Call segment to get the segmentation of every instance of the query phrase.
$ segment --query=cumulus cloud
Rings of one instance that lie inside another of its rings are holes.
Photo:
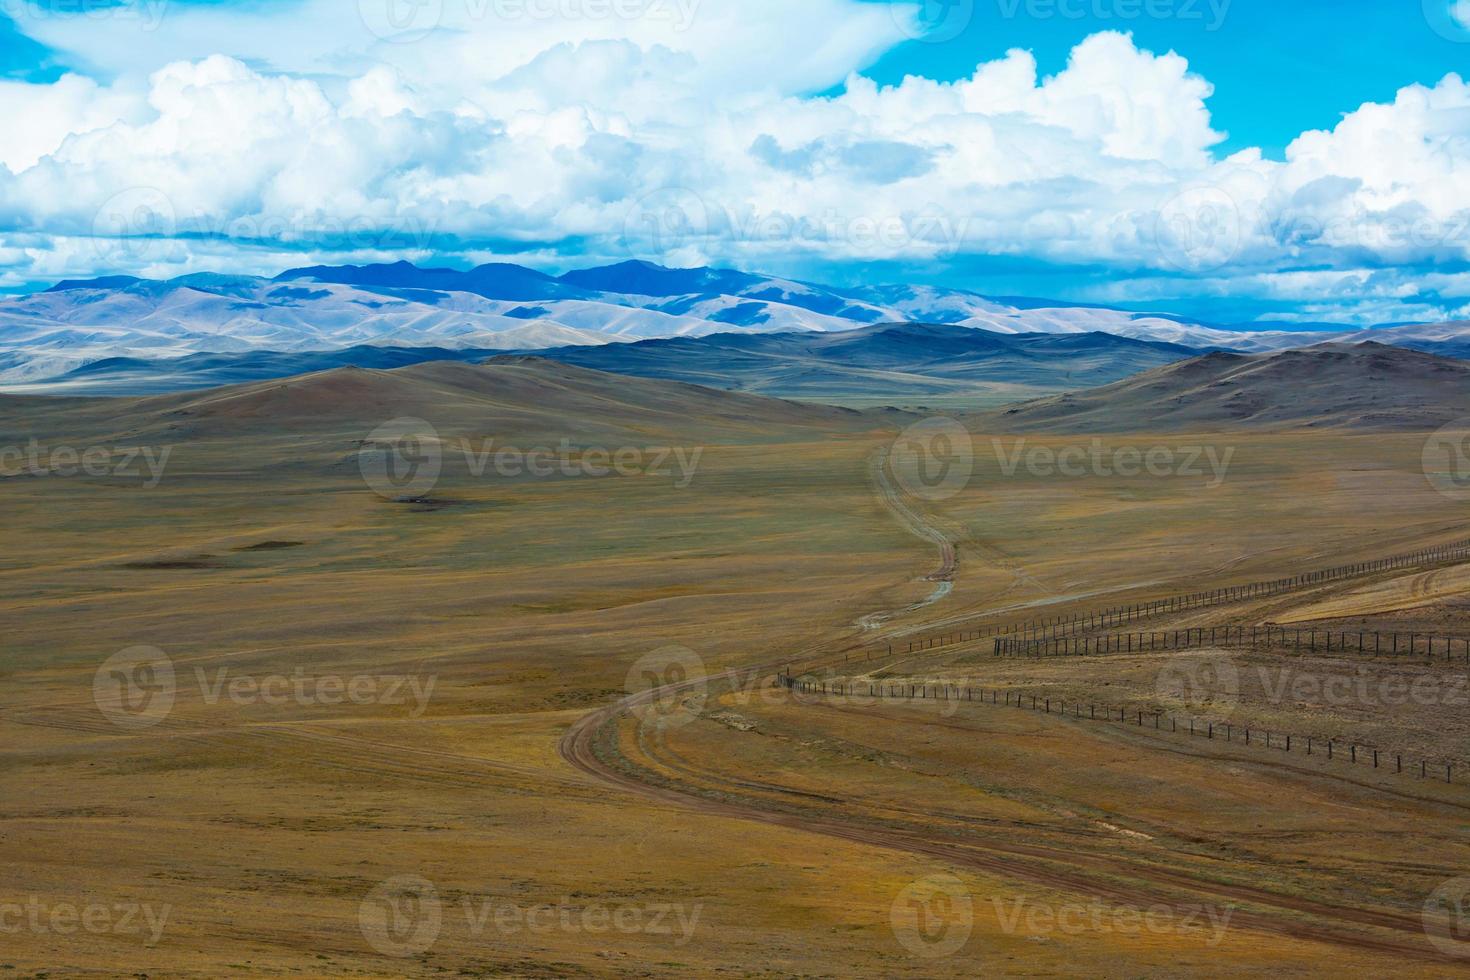
[[[716,261],[758,268],[861,259],[940,262],[987,255],[1117,270],[1089,299],[1126,287],[1136,302],[1189,281],[1198,292],[1251,293],[1363,317],[1429,305],[1416,297],[1414,266],[1470,259],[1464,187],[1470,185],[1470,91],[1458,76],[1402,90],[1391,103],[1362,105],[1329,131],[1303,133],[1276,162],[1251,149],[1223,158],[1207,104],[1213,87],[1178,54],[1147,52],[1125,33],[1103,32],[1079,42],[1061,72],[1043,77],[1030,53],[1016,49],[951,83],[916,77],[881,87],[860,71],[912,29],[886,5],[844,0],[441,0],[411,8],[429,21],[385,19],[391,0],[363,0],[346,19],[340,2],[301,0],[287,13],[275,5],[172,7],[152,21],[145,0],[132,0],[135,23],[35,15],[17,18],[22,30],[96,70],[44,84],[0,83],[0,285],[101,272],[268,271],[295,256],[327,261],[457,255],[466,261],[507,255],[552,263],[635,255],[680,263]],[[1434,286],[1442,297],[1465,297],[1457,279]]]
[[[67,137],[103,128],[137,113],[141,107],[136,96],[105,89],[92,80],[75,74],[67,74],[51,85],[0,80],[0,115],[3,119],[5,136],[0,143],[0,164],[13,173],[35,166],[43,157],[56,152]]]

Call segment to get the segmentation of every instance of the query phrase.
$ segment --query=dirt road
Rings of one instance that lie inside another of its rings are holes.
[[[707,769],[692,771],[684,760],[650,757],[662,776],[650,779],[652,769],[610,747],[621,719],[655,699],[692,691],[707,683],[702,679],[635,694],[594,711],[575,722],[559,742],[559,753],[570,765],[603,784],[710,815],[737,818],[940,859],[952,864],[1132,907],[1175,901],[1182,890],[1197,900],[1250,906],[1236,911],[1233,922],[1241,928],[1300,940],[1389,953],[1429,963],[1445,959],[1425,941],[1419,916],[1321,902],[1256,887],[1213,881],[1121,855],[1112,858],[1071,854],[1049,846],[999,840],[948,840],[926,831],[920,818],[894,827],[895,821],[878,822],[843,812],[841,806],[803,807],[752,793],[746,783]],[[941,566],[931,579],[950,581],[959,564],[953,539],[926,521],[900,497],[879,459],[874,468],[876,487],[902,524],[940,549]],[[731,676],[736,684],[772,683],[774,673],[791,659],[748,666]],[[639,739],[640,751],[655,752],[654,739]],[[692,778],[683,783],[667,777],[682,770]],[[909,610],[871,614],[886,620]]]

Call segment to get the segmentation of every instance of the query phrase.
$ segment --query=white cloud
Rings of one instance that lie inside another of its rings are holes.
[[[1457,75],[1350,113],[1331,131],[1304,133],[1277,163],[1250,149],[1223,160],[1206,102],[1213,88],[1178,55],[1141,51],[1129,35],[1108,31],[1081,41],[1060,73],[1041,78],[1032,55],[1017,49],[950,84],[914,76],[884,88],[858,72],[905,35],[888,5],[842,0],[611,0],[443,0],[434,29],[408,44],[388,41],[372,0],[347,8],[328,0],[279,5],[171,7],[159,18],[134,0],[135,21],[31,16],[18,22],[29,34],[94,66],[106,83],[74,74],[47,85],[0,82],[0,230],[0,283],[99,272],[242,267],[301,248],[340,259],[455,252],[485,258],[521,241],[545,259],[573,252],[720,261],[756,268],[857,258],[927,260],[974,254],[1113,266],[1145,296],[1164,274],[1197,278],[1200,291],[1310,298],[1320,288],[1344,309],[1354,288],[1407,297],[1417,264],[1470,258],[1463,187],[1470,186],[1470,91]],[[161,238],[77,246],[96,230],[158,232]],[[1321,276],[1280,277],[1290,267],[1315,268]]]
[[[15,172],[34,166],[41,158],[57,151],[67,136],[95,131],[136,113],[138,106],[136,95],[130,95],[100,87],[91,79],[69,73],[50,85],[0,80],[0,108],[0,117],[4,122],[4,139],[0,141],[0,164]]]

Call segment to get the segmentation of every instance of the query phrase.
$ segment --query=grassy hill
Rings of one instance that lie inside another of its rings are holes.
[[[1157,369],[1098,389],[1043,398],[978,417],[977,426],[994,430],[1031,431],[1166,431],[1242,428],[1326,428],[1432,430],[1470,414],[1470,363],[1371,342],[1353,345],[1332,343],[1306,349],[1255,355],[1216,353]]]

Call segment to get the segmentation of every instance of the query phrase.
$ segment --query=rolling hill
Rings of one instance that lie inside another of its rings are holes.
[[[838,333],[721,334],[704,337],[656,340],[594,348],[564,348],[541,352],[543,356],[570,364],[639,377],[661,378],[788,398],[844,405],[910,404],[979,406],[1009,402],[1032,394],[1093,387],[1197,355],[1199,351],[1177,345],[1139,341],[1102,333],[1013,335],[944,324],[889,323]]]
[[[364,345],[337,350],[297,352],[257,351],[242,353],[204,353],[166,359],[110,358],[88,364],[51,380],[39,389],[45,394],[87,396],[137,396],[203,389],[289,377],[347,367],[388,370],[435,361],[479,362],[505,352],[480,348],[452,349],[437,347],[380,347]]]
[[[1358,344],[1328,343],[1300,350],[1250,355],[1219,352],[1162,367],[1105,387],[1039,399],[975,417],[975,427],[992,431],[1207,431],[1242,428],[1434,429],[1470,415],[1470,363],[1366,341]]]
[[[323,449],[337,455],[348,452],[369,432],[396,418],[426,420],[441,436],[533,440],[551,446],[565,438],[574,446],[649,445],[658,440],[737,440],[778,441],[792,434],[860,429],[881,425],[882,414],[803,404],[667,381],[622,377],[532,357],[505,357],[486,364],[431,362],[388,371],[341,368],[283,379],[197,391],[138,398],[72,398],[37,396],[0,396],[0,444],[24,445],[29,439],[164,444],[204,440],[263,439],[290,449],[282,460],[293,460]]]
[[[887,324],[836,333],[725,334],[596,346],[562,347],[536,353],[553,360],[612,373],[677,381],[786,398],[858,406],[896,404],[960,405],[971,408],[1111,382],[1145,369],[1194,356],[1198,351],[1173,345],[1130,340],[1106,334],[1012,335],[948,325]],[[390,369],[437,360],[482,361],[499,353],[491,350],[360,346],[337,351],[200,354],[174,359],[113,358],[95,362],[56,378],[43,389],[47,393],[81,395],[138,395],[206,388],[346,367]]]

